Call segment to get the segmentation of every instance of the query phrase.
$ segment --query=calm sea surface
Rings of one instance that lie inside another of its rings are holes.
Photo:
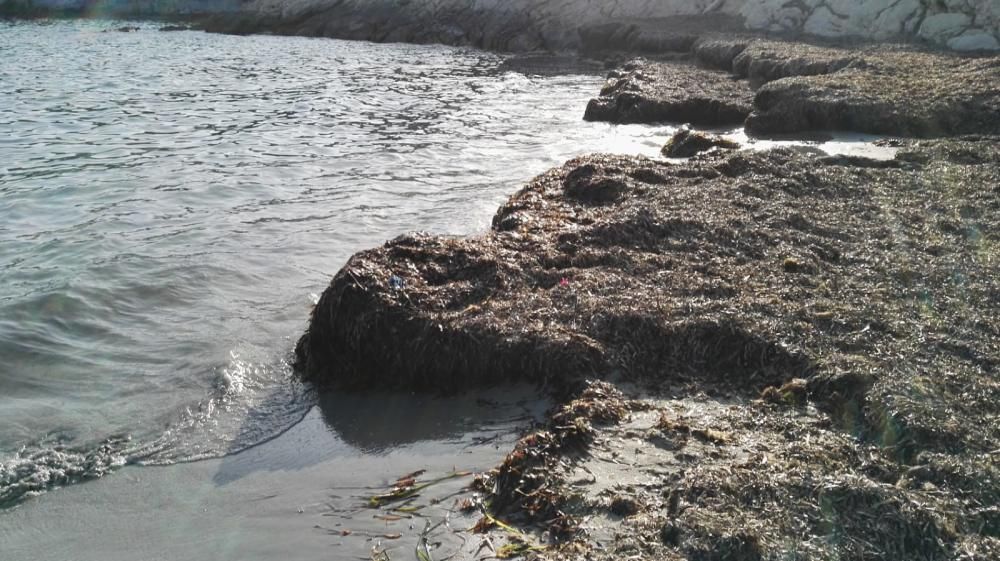
[[[508,70],[499,55],[437,46],[381,45],[317,39],[159,32],[152,23],[133,33],[115,32],[116,23],[80,22],[0,24],[0,504],[12,505],[51,486],[99,474],[122,463],[165,464],[226,455],[267,440],[299,422],[318,402],[309,389],[295,382],[287,362],[316,296],[352,253],[410,230],[463,234],[484,230],[497,206],[525,180],[577,154],[596,151],[656,152],[666,133],[664,128],[614,127],[581,121],[586,102],[602,81],[593,71],[545,76]]]

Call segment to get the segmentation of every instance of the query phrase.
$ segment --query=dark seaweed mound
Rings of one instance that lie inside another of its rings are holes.
[[[319,384],[353,388],[381,387],[454,391],[464,387],[521,380],[560,386],[589,377],[620,377],[657,384],[667,380],[703,381],[752,392],[795,378],[807,378],[812,398],[842,415],[851,414],[866,435],[892,442],[906,456],[930,443],[948,449],[986,449],[998,441],[990,413],[995,410],[1000,294],[996,221],[1000,207],[1000,151],[994,138],[929,143],[908,148],[894,162],[812,156],[786,151],[724,153],[678,165],[621,156],[589,156],[544,174],[511,198],[496,214],[491,232],[475,239],[407,235],[353,257],[327,288],[297,349],[297,367]],[[965,430],[971,421],[983,430]]]

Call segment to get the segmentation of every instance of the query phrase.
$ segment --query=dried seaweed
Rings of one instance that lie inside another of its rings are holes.
[[[747,83],[736,80],[727,73],[703,69],[684,62],[664,62],[652,63],[640,58],[627,63],[619,70],[611,71],[599,97],[591,100],[586,108],[585,119],[595,121],[608,121],[618,123],[684,122],[705,126],[716,126],[741,123],[750,113],[752,91]]]
[[[745,123],[747,131],[758,136],[816,131],[841,130],[929,138],[963,134],[995,134],[1000,128],[1000,68],[997,57],[965,56],[900,45],[816,44],[732,35],[727,36],[707,35],[690,45],[691,56],[706,69],[672,59],[659,62],[636,59],[611,72],[604,90],[587,106],[586,119],[650,124],[663,121],[709,125]]]

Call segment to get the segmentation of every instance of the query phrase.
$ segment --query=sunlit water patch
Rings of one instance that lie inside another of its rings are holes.
[[[877,160],[893,160],[900,149],[895,143],[886,141],[886,137],[875,135],[836,131],[815,133],[798,138],[775,139],[750,137],[741,129],[721,131],[723,138],[734,141],[749,150],[766,150],[783,147],[808,151],[818,155],[859,157]]]

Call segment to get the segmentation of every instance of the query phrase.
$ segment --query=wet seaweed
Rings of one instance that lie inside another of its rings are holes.
[[[418,477],[425,472],[419,471],[399,478],[388,491],[368,497],[366,503],[369,508],[378,508],[399,503],[394,509],[403,512],[411,512],[412,509],[406,511],[413,499],[417,498],[423,490],[441,483],[458,478],[471,476],[473,472],[458,471],[436,478],[425,481],[418,481]]]
[[[544,426],[522,438],[500,467],[475,482],[486,511],[514,527],[544,531],[554,548],[531,555],[565,555],[587,545],[584,521],[611,504],[583,494],[566,480],[568,470],[586,460],[643,405],[605,382],[585,383],[600,378],[627,381],[650,393],[732,400],[727,414],[710,423],[666,414],[638,430],[650,455],[675,464],[646,488],[617,493],[642,504],[605,558],[633,555],[648,558],[931,559],[988,558],[997,552],[996,451],[1000,441],[998,363],[1000,355],[1000,223],[1000,144],[995,137],[901,143],[897,166],[831,159],[789,150],[711,153],[681,164],[618,156],[587,156],[544,174],[513,196],[497,213],[492,231],[473,239],[409,235],[353,257],[324,294],[297,351],[299,370],[320,384],[359,388],[455,389],[525,380],[547,387],[563,399]],[[567,185],[594,185],[612,177],[615,196],[594,198],[567,191]]]
[[[563,482],[555,465],[584,452],[595,434],[594,425],[613,424],[623,421],[632,410],[642,407],[640,403],[627,399],[621,391],[604,382],[595,382],[589,384],[577,397],[552,412],[545,428],[531,433],[522,438],[500,466],[477,479],[474,486],[488,496],[484,518],[486,527],[500,524],[496,516],[511,514],[517,516],[521,523],[541,523],[553,540],[569,539],[578,533],[579,519],[573,513],[572,497],[566,494]]]
[[[752,94],[749,84],[734,79],[726,73],[700,68],[685,62],[652,62],[636,58],[610,73],[599,97],[591,100],[586,109],[584,118],[588,120],[629,123],[679,122],[705,126],[717,126],[741,123],[750,113]]]

